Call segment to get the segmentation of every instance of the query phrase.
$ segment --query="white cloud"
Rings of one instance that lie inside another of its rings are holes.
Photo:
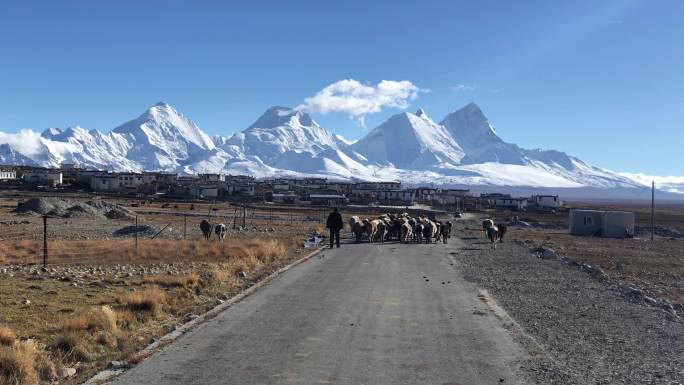
[[[331,112],[338,112],[345,113],[358,120],[362,126],[365,115],[379,112],[386,107],[405,109],[409,106],[410,101],[415,100],[420,92],[428,92],[428,90],[421,89],[408,80],[401,81],[385,80],[380,81],[377,85],[365,84],[353,79],[344,79],[327,86],[313,96],[305,99],[303,104],[297,107],[310,112],[317,112],[325,114]]]
[[[456,85],[451,87],[451,90],[455,92],[470,91],[474,91],[476,88],[473,86],[471,86],[463,84],[458,84]]]
[[[17,151],[20,149],[22,154],[28,156],[39,154],[41,151],[43,146],[40,134],[30,129],[23,129],[16,133],[10,133],[0,132],[0,144],[7,144]]]

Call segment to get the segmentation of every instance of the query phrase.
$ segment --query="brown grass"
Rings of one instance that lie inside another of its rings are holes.
[[[109,306],[102,306],[86,313],[66,319],[63,323],[63,329],[70,331],[83,330],[100,331],[98,330],[113,331],[117,330],[117,315]]]
[[[10,329],[6,327],[2,326],[0,326],[0,346],[12,346],[16,340],[16,336],[14,332]]]
[[[121,304],[130,310],[137,311],[144,311],[157,312],[166,299],[166,293],[157,288],[149,288],[142,291],[135,291],[119,294],[116,299],[117,303]]]
[[[144,277],[144,282],[155,284],[166,287],[185,287],[194,286],[198,284],[200,278],[197,273],[191,273],[183,275],[164,275],[158,274]]]
[[[0,385],[37,385],[39,382],[39,377],[35,367],[37,354],[35,346],[30,340],[16,344],[14,347],[0,346]]]
[[[161,263],[171,263],[180,261],[219,262],[246,256],[250,253],[259,258],[272,258],[283,254],[294,248],[302,239],[295,239],[291,236],[274,238],[271,234],[267,240],[257,236],[227,238],[225,243],[198,240],[140,239],[136,250],[134,241],[129,239],[99,240],[51,240],[48,246],[49,260],[52,264],[75,263],[81,264],[100,263],[138,264]],[[0,254],[6,259],[5,263],[40,263],[38,256],[42,255],[42,242],[31,240],[9,241],[0,242]]]

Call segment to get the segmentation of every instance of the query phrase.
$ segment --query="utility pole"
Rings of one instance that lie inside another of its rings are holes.
[[[47,216],[43,216],[43,267],[47,267],[48,255],[47,232]]]
[[[651,230],[652,230],[651,234],[651,238],[652,242],[654,240],[655,226],[654,204],[655,188],[655,183],[656,182],[652,181],[652,190],[651,211]]]

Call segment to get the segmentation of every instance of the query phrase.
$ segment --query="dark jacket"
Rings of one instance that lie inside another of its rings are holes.
[[[331,212],[327,218],[326,227],[332,230],[339,230],[343,228],[343,222],[341,214],[338,212]]]

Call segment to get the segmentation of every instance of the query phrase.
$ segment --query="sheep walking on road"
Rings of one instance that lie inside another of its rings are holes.
[[[202,231],[203,235],[206,240],[209,240],[212,230],[212,226],[208,219],[203,219],[200,224],[200,230]]]
[[[224,242],[224,239],[227,231],[226,227],[223,223],[219,223],[215,228],[215,232],[218,237],[219,242]]]

